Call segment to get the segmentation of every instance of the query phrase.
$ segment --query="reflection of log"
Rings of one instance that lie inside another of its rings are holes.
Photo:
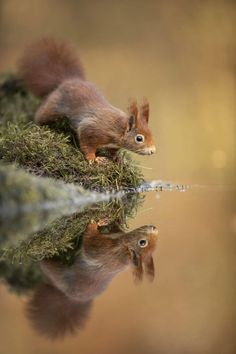
[[[86,191],[81,187],[72,184],[68,184],[48,178],[45,178],[34,176],[24,171],[8,165],[0,165],[0,212],[2,216],[11,216],[21,212],[31,212],[35,210],[61,209],[64,208],[62,214],[70,213],[78,207],[102,200],[107,199],[107,196],[99,193]]]
[[[101,193],[86,191],[82,188],[78,186],[51,179],[34,176],[13,166],[5,165],[0,165],[0,243],[9,249],[5,252],[0,251],[0,257],[13,258],[17,260],[21,260],[25,258],[39,260],[45,257],[50,257],[65,251],[72,246],[73,240],[77,240],[84,231],[85,227],[91,219],[98,220],[105,218],[123,225],[126,221],[126,216],[132,216],[142,197],[138,195],[122,195],[125,200],[117,199],[117,194]],[[100,205],[96,204],[100,201],[109,201],[109,203]],[[73,214],[76,210],[76,215],[59,218],[60,216]],[[17,245],[19,246],[12,248],[8,246]],[[86,206],[86,212],[82,212]],[[113,196],[116,198],[112,201]]]
[[[37,212],[31,213],[25,213],[11,220],[5,219],[5,225],[0,223],[0,241],[7,241],[0,250],[0,278],[4,278],[5,280],[13,290],[18,292],[26,291],[32,287],[40,278],[35,261],[55,257],[62,262],[67,264],[71,264],[79,251],[85,230],[91,221],[99,221],[100,227],[100,232],[106,234],[120,231],[125,227],[128,217],[134,216],[137,206],[142,202],[143,197],[137,193],[132,195],[124,195],[123,199],[116,199],[107,203],[97,204],[85,209],[85,211],[66,216],[52,220],[51,214]]]
[[[85,191],[82,187],[71,184],[66,184],[61,181],[57,181],[53,179],[34,176],[27,172],[10,165],[0,164],[0,243],[6,243],[7,239],[13,241],[17,242],[21,239],[43,227],[51,221],[60,216],[83,210],[83,208],[97,202],[109,200],[113,194],[109,194]]]

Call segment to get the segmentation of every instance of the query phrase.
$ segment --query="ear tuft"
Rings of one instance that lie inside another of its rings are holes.
[[[140,267],[136,268],[137,267],[133,268],[133,276],[135,284],[138,284],[142,282],[143,278],[143,269],[142,264],[141,262]]]
[[[129,100],[129,105],[128,110],[131,116],[133,116],[134,120],[134,124],[136,128],[137,127],[138,121],[138,108],[137,101],[135,100]]]
[[[133,272],[134,282],[137,283],[141,282],[143,278],[143,268],[141,256],[134,251],[136,250],[130,249],[131,260],[133,267]]]
[[[152,256],[149,257],[144,261],[145,271],[148,279],[151,283],[154,279],[155,275],[155,268],[153,258]]]
[[[132,114],[129,118],[128,122],[128,126],[127,130],[130,131],[133,129],[135,123],[135,119],[133,115]]]
[[[140,107],[140,115],[141,119],[145,121],[148,125],[149,117],[149,103],[147,99],[145,98],[144,97],[142,105]]]

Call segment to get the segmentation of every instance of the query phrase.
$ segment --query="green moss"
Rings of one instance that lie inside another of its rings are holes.
[[[135,188],[142,182],[143,178],[140,168],[135,163],[127,152],[121,150],[119,162],[110,161],[104,166],[99,166],[96,163],[90,166],[79,149],[78,141],[65,119],[58,123],[51,126],[38,126],[33,123],[33,117],[39,101],[23,88],[20,82],[13,78],[3,82],[0,89],[0,159],[9,163],[13,162],[26,169],[35,175],[51,177],[68,182],[78,183],[82,185],[86,188],[100,190],[108,189],[131,188]]]

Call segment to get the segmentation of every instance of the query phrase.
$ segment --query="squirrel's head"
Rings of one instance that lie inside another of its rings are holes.
[[[156,227],[152,225],[147,225],[139,228],[130,232],[125,235],[125,244],[127,245],[130,257],[130,260],[133,267],[133,272],[135,280],[138,281],[142,280],[144,271],[145,270],[147,276],[151,282],[154,278],[155,272],[153,259],[152,254],[154,252],[156,244],[158,231]],[[142,269],[144,265],[144,270]]]
[[[129,109],[128,107],[129,115],[123,144],[125,148],[136,153],[143,155],[150,155],[156,153],[156,148],[153,139],[151,131],[148,126],[149,114],[149,102],[145,99],[141,105],[138,110],[137,102],[135,101],[130,102]]]

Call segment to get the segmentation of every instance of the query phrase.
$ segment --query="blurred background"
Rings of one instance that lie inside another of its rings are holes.
[[[157,252],[158,274],[154,287],[147,285],[138,290],[133,285],[129,274],[121,275],[114,282],[108,293],[98,300],[99,305],[94,310],[94,317],[87,330],[77,339],[69,340],[62,345],[49,345],[33,334],[22,314],[24,301],[8,294],[3,287],[0,291],[2,305],[0,331],[4,345],[1,353],[54,353],[74,352],[89,353],[95,350],[100,353],[129,353],[236,353],[233,330],[236,324],[235,301],[235,250],[236,216],[235,194],[236,132],[236,3],[232,0],[151,0],[146,2],[138,0],[109,1],[61,0],[0,0],[0,72],[15,71],[18,59],[26,45],[39,37],[47,35],[70,40],[77,45],[87,73],[87,78],[98,86],[115,106],[126,109],[130,96],[141,100],[144,96],[149,99],[151,110],[150,122],[158,147],[157,155],[149,157],[135,157],[143,167],[146,179],[160,179],[199,185],[197,191],[184,194],[170,194],[162,196],[159,203],[154,195],[149,195],[139,216],[130,226],[135,227],[146,223],[158,224],[161,236],[160,245]],[[12,327],[12,321],[18,325]]]

